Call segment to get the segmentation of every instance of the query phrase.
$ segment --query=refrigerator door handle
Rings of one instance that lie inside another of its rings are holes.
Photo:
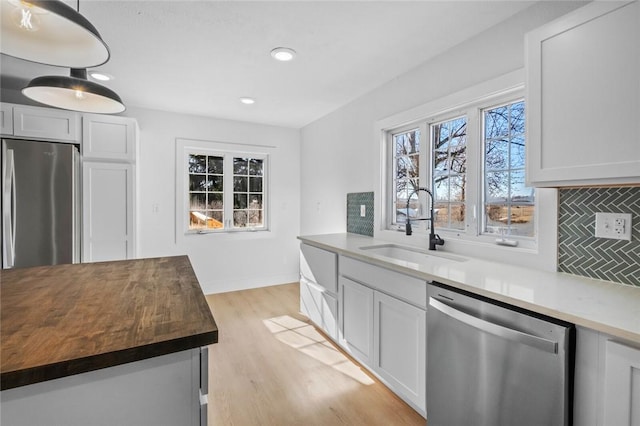
[[[16,193],[15,172],[14,151],[8,148],[5,153],[5,186],[3,189],[3,203],[5,207],[3,210],[3,232],[4,236],[3,241],[3,267],[7,269],[13,267],[15,262],[16,220]]]
[[[550,353],[558,353],[558,343],[553,341],[490,322],[458,310],[430,296],[429,305],[433,308],[450,317],[482,331],[495,335],[504,339],[508,339],[514,341],[534,347]]]

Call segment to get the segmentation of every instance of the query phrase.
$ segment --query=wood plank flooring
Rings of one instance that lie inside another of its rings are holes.
[[[211,295],[207,299],[219,328],[219,343],[210,346],[209,375],[209,426],[297,425],[426,425],[425,419],[412,409],[347,356],[309,323],[307,318],[299,313],[299,283]]]

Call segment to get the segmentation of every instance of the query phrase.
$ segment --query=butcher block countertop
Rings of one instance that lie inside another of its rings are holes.
[[[170,257],[4,270],[1,273],[0,298],[1,304],[0,332],[1,344],[0,388],[4,390],[208,345],[218,341],[218,329],[187,256]]]

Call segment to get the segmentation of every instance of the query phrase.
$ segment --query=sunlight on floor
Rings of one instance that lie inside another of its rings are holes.
[[[374,382],[362,369],[334,347],[311,325],[286,315],[263,320],[265,325],[277,339],[295,349],[325,364],[365,385],[372,385]]]

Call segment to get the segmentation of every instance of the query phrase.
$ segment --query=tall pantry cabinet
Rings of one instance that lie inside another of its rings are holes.
[[[136,193],[136,168],[138,128],[136,120],[124,117],[89,114],[84,114],[82,120],[82,179],[83,183],[82,194],[83,215],[82,236],[82,262],[91,262],[136,258]]]

